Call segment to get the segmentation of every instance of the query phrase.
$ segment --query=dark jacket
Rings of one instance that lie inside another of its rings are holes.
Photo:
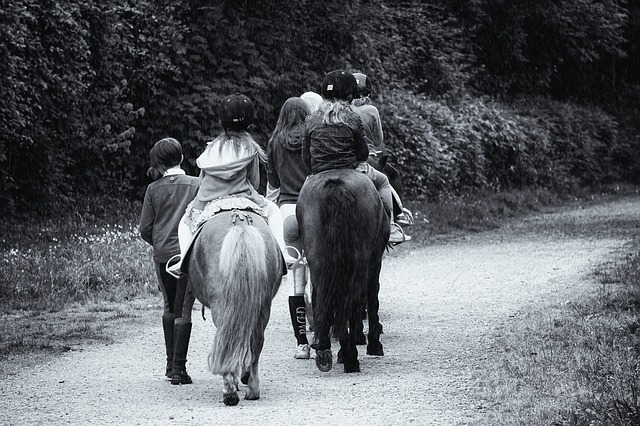
[[[268,164],[267,163],[268,181],[272,187],[280,189],[277,203],[279,206],[283,204],[296,204],[300,190],[306,178],[311,172],[307,164],[303,161],[302,152],[302,142],[304,130],[304,123],[302,123],[287,133],[280,133],[272,138],[267,148]]]
[[[153,260],[158,263],[166,263],[174,255],[180,253],[178,241],[177,227],[188,205],[194,198],[198,189],[199,178],[185,175],[167,175],[150,184],[147,188],[140,218],[139,229],[142,239],[153,246]]]
[[[345,123],[337,125],[323,123],[323,114],[320,110],[310,114],[305,121],[305,128],[303,140],[303,158],[313,173],[334,169],[355,168],[361,162],[367,160],[369,152],[361,119],[356,113],[349,109],[347,113],[348,117]]]

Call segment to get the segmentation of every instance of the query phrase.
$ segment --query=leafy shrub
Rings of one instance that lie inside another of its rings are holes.
[[[414,198],[434,197],[443,192],[462,193],[477,189],[521,188],[527,186],[538,186],[561,190],[567,190],[577,186],[600,184],[623,178],[625,174],[619,167],[616,159],[621,148],[618,136],[618,125],[613,118],[598,108],[588,108],[560,102],[541,99],[522,101],[510,105],[488,99],[468,98],[446,103],[412,95],[401,91],[392,91],[385,95],[388,103],[381,108],[390,155],[402,172],[409,195]]]
[[[484,67],[477,75],[476,86],[491,93],[526,93],[553,94],[565,97],[578,95],[588,97],[608,90],[615,85],[615,71],[612,65],[626,56],[624,49],[624,34],[629,26],[628,19],[629,9],[625,3],[614,0],[597,1],[591,0],[545,0],[533,2],[522,0],[506,2],[499,0],[452,1],[451,9],[466,22],[477,58]]]
[[[256,108],[255,136],[265,146],[284,100],[309,90],[317,91],[326,71],[342,67],[367,73],[374,82],[374,97],[383,113],[391,154],[404,169],[409,196],[424,197],[455,191],[530,185],[558,185],[562,187],[604,179],[638,179],[638,121],[630,118],[634,102],[609,102],[606,114],[591,107],[580,108],[541,100],[541,109],[558,107],[567,117],[490,98],[518,91],[562,94],[552,87],[569,88],[565,96],[613,84],[610,62],[636,47],[622,42],[621,34],[635,35],[638,29],[624,20],[637,14],[637,6],[589,0],[533,3],[486,0],[439,2],[380,0],[343,2],[227,0],[213,4],[206,1],[65,0],[57,3],[16,0],[0,11],[0,55],[5,71],[0,76],[0,199],[3,217],[34,209],[40,214],[61,212],[86,194],[141,196],[150,146],[159,139],[170,135],[183,142],[187,172],[196,174],[195,158],[218,132],[217,105],[226,94],[240,92],[250,95]],[[620,74],[631,82],[636,63],[628,58]],[[491,97],[480,98],[468,85],[475,81],[480,89],[491,92]],[[553,164],[554,176],[546,169]]]

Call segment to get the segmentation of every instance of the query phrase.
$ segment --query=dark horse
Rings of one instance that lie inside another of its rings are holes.
[[[244,211],[226,211],[217,214],[204,224],[191,249],[188,264],[188,286],[203,305],[210,309],[213,322],[217,329],[208,361],[210,372],[224,376],[224,404],[229,405],[238,405],[238,378],[249,385],[244,399],[253,400],[260,398],[258,364],[264,341],[264,332],[270,317],[272,301],[279,288],[284,270],[284,262],[277,243],[264,219],[256,213]]]
[[[333,362],[330,335],[332,327],[340,342],[339,358],[344,362],[344,372],[360,372],[356,342],[356,331],[361,324],[362,308],[361,299],[366,293],[369,324],[367,354],[380,356],[384,354],[380,339],[380,326],[378,314],[379,277],[383,256],[389,236],[389,216],[373,183],[365,174],[352,170],[330,170],[310,176],[302,187],[297,204],[297,218],[313,285],[312,302],[314,313],[314,342],[312,346],[316,351],[316,365],[322,372],[331,370]]]

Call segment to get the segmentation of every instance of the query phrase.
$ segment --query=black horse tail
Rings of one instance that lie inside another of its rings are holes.
[[[362,218],[357,212],[364,207],[359,205],[356,194],[347,186],[342,178],[336,177],[325,180],[323,187],[315,193],[318,197],[319,217],[322,224],[326,225],[314,238],[323,239],[318,246],[323,247],[324,253],[316,259],[319,264],[313,267],[321,272],[318,278],[322,281],[314,285],[314,306],[326,311],[326,315],[316,311],[316,321],[326,321],[330,323],[324,325],[329,328],[335,325],[339,329],[347,324],[354,306],[363,289],[352,287],[361,285],[367,280],[355,275],[366,269],[359,265],[357,255],[363,250],[358,248],[358,244],[362,244],[362,238],[357,234],[362,227],[358,222]]]

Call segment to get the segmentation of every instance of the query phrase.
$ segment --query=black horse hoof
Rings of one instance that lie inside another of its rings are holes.
[[[237,392],[232,392],[234,393],[224,394],[224,396],[223,401],[225,405],[230,406],[234,406],[238,405],[239,401],[239,398]]]
[[[367,355],[378,356],[384,356],[384,353],[382,344],[377,344],[379,345],[368,345],[367,348],[367,352],[366,350]]]
[[[359,373],[360,371],[359,362],[360,361],[356,360],[355,361],[344,363],[344,372],[347,373]]]
[[[316,355],[316,365],[319,370],[323,372],[329,372],[332,368],[333,361],[332,357],[332,353],[330,349],[325,349],[323,350],[317,350]]]
[[[247,385],[250,376],[250,372],[246,372],[241,376],[241,380],[242,384]]]

